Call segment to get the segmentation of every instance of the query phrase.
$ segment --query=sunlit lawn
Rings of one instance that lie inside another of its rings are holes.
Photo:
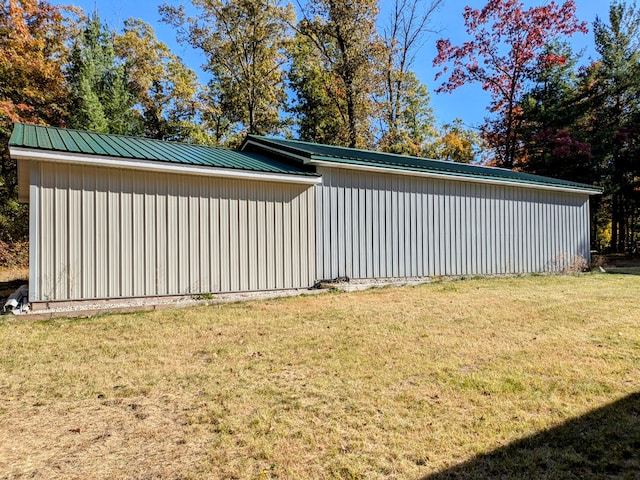
[[[0,478],[144,478],[415,479],[445,470],[533,434],[540,433],[640,391],[640,276],[590,274],[578,276],[541,276],[464,280],[409,287],[376,289],[357,293],[328,293],[324,295],[77,320],[25,321],[17,317],[0,317]],[[618,470],[622,479],[640,465],[634,452]]]

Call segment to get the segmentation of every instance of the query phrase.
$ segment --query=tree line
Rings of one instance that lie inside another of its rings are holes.
[[[640,13],[635,5],[616,0],[610,4],[608,18],[597,18],[591,27],[597,57],[584,60],[580,52],[573,52],[566,37],[577,32],[587,33],[589,26],[575,17],[575,4],[570,0],[558,5],[554,2],[525,9],[518,0],[490,0],[483,9],[465,9],[464,22],[472,40],[461,45],[452,45],[448,40],[439,40],[435,66],[444,65],[445,80],[438,90],[451,91],[468,82],[480,82],[491,94],[490,115],[481,127],[481,135],[493,155],[492,162],[498,166],[600,186],[605,194],[591,198],[593,248],[613,252],[637,252],[640,241],[640,57]]]
[[[377,0],[309,0],[294,5],[283,0],[192,0],[189,8],[164,4],[159,9],[163,23],[173,27],[179,42],[203,53],[205,85],[194,71],[156,37],[152,26],[139,19],[128,19],[117,32],[102,23],[97,12],[88,14],[72,6],[57,6],[38,0],[3,0],[0,27],[0,242],[15,242],[27,237],[26,208],[16,202],[16,168],[7,155],[6,143],[14,121],[232,147],[248,133],[287,136],[308,141],[465,162],[480,162],[604,186],[605,195],[593,203],[595,240],[615,250],[630,248],[637,235],[637,129],[635,120],[639,113],[637,40],[638,16],[635,6],[613,1],[608,20],[598,19],[592,27],[599,58],[580,65],[580,55],[571,52],[566,38],[589,27],[576,18],[573,0],[525,9],[520,0],[489,0],[483,9],[466,8],[462,17],[470,39],[459,47],[444,39],[437,41],[438,55],[433,62],[437,91],[451,91],[469,82],[478,82],[493,95],[487,118],[477,132],[459,120],[440,127],[429,103],[429,92],[413,71],[416,60],[425,61],[419,49],[432,31],[435,13],[447,0],[392,0],[382,16]]]

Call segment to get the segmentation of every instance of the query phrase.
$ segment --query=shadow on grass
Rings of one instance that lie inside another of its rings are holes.
[[[559,426],[523,439],[438,473],[426,476],[420,480],[481,479],[640,479],[640,393],[635,393]]]
[[[28,280],[20,279],[15,280],[0,282],[0,315],[3,314],[3,307],[6,301],[10,295],[14,292],[21,286],[29,282]]]
[[[606,269],[606,272],[612,274],[638,275],[640,275],[640,267],[624,267],[620,266],[622,267],[610,267]]]

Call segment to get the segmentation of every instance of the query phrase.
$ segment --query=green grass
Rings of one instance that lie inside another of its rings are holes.
[[[0,470],[9,478],[235,478],[323,479],[487,478],[509,478],[515,471],[528,472],[525,478],[631,478],[640,468],[636,393],[640,391],[640,276],[594,275],[477,279],[404,287],[125,315],[108,315],[92,319],[31,322],[13,318],[0,324]],[[589,451],[578,447],[583,438],[589,438]]]

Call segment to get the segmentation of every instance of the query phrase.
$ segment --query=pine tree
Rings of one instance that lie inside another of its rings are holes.
[[[117,61],[114,49],[114,34],[101,24],[96,12],[92,17],[86,20],[85,27],[74,44],[72,49],[71,60],[67,73],[72,92],[72,100],[69,119],[69,127],[104,133],[129,134],[138,134],[141,130],[139,115],[134,110],[135,98],[130,89],[125,65]]]
[[[638,179],[640,172],[637,160],[640,150],[640,128],[637,123],[640,115],[640,12],[635,6],[613,1],[610,7],[608,23],[597,17],[594,27],[596,50],[601,58],[590,67],[584,81],[592,113],[593,154],[603,167],[605,172],[603,183],[606,193],[611,198],[611,249],[621,252],[627,250],[638,236],[638,228],[633,220],[637,215],[640,204]]]
[[[600,173],[593,159],[590,136],[585,122],[586,104],[580,99],[579,80],[577,69],[577,59],[568,44],[553,42],[546,47],[546,52],[540,59],[532,88],[524,94],[521,104],[521,124],[520,133],[523,145],[523,156],[520,161],[521,168],[528,172],[586,183],[598,182]]]

